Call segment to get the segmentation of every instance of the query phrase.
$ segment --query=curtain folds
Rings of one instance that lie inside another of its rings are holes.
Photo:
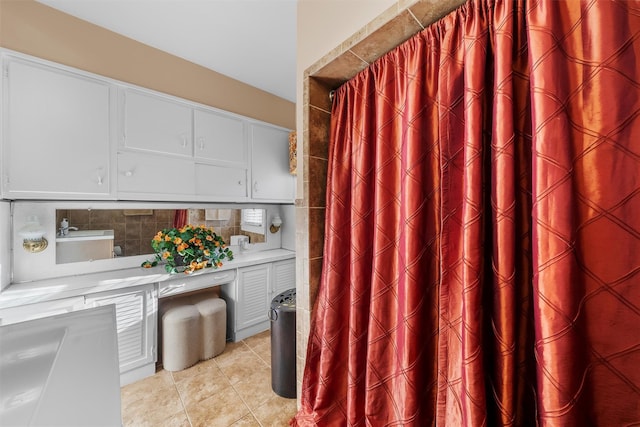
[[[619,426],[640,423],[640,227],[640,5],[633,1],[491,1],[473,0],[394,49],[337,90],[332,112],[323,270],[312,321],[299,412],[291,424],[301,426]]]
[[[174,214],[173,225],[174,228],[181,228],[188,224],[188,210],[186,209],[176,209]]]

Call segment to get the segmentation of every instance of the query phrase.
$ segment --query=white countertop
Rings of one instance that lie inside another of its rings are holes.
[[[247,266],[295,258],[295,251],[283,249],[274,249],[262,251],[234,253],[234,260],[224,262],[223,266],[217,269],[209,268],[197,271],[189,275],[181,274],[170,274],[165,271],[164,266],[149,268],[138,267],[104,272],[55,278],[30,282],[12,284],[0,293],[0,309],[82,295],[98,292],[178,279],[183,280],[189,277],[194,277]]]

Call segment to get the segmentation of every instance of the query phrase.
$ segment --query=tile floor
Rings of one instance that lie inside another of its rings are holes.
[[[272,427],[288,426],[288,422],[296,413],[296,399],[282,398],[273,392],[271,386],[271,371],[270,332],[266,331],[242,341],[227,344],[224,352],[212,359],[201,362],[190,368],[175,372],[161,370],[153,376],[121,388],[123,426],[128,427],[152,426],[157,427],[192,427],[209,426],[216,427],[239,426]]]

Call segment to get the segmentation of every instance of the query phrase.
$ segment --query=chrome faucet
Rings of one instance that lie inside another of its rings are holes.
[[[65,223],[64,220],[59,229],[59,236],[64,236],[68,235],[69,230],[79,231],[78,227],[70,226],[68,226],[68,223]]]

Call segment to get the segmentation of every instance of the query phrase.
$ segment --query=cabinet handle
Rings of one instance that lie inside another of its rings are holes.
[[[242,185],[243,184],[241,179],[240,181],[239,179],[238,184],[238,185]]]
[[[186,148],[187,144],[187,139],[186,135],[181,135],[181,146],[182,148]]]
[[[129,170],[124,173],[125,176],[130,177],[133,175],[133,171]]]
[[[254,181],[253,189],[256,194],[258,191],[258,182],[256,181]]]
[[[104,168],[100,167],[96,169],[97,180],[97,184],[98,186],[102,186],[103,184],[103,177],[102,175],[103,169]]]
[[[199,137],[198,140],[200,150],[204,150],[204,137]]]

